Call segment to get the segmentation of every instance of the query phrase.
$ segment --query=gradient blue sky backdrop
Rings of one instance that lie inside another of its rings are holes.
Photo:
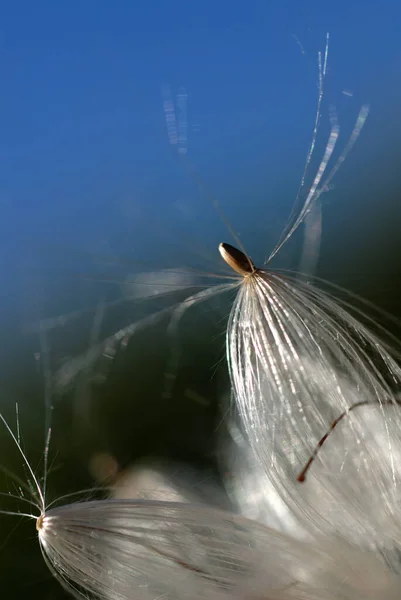
[[[224,232],[207,202],[198,198],[195,187],[177,165],[168,143],[162,105],[162,86],[167,83],[175,92],[184,85],[188,94],[188,152],[232,218],[266,242],[266,254],[274,244],[272,225],[284,219],[296,191],[311,136],[316,100],[316,53],[324,48],[326,31],[331,37],[322,144],[327,125],[327,104],[335,103],[345,132],[349,132],[361,104],[370,101],[372,109],[367,128],[337,182],[342,193],[341,182],[358,181],[358,190],[387,157],[401,137],[399,106],[401,83],[401,5],[397,2],[306,2],[148,1],[12,1],[0,6],[0,206],[2,214],[0,233],[8,279],[15,273],[14,265],[26,264],[26,256],[57,246],[118,254],[133,253],[149,235],[145,226],[153,214],[158,223],[152,245],[155,261],[159,251],[174,251],[157,233],[157,227],[168,229],[178,215],[205,240],[215,227]],[[362,207],[358,199],[354,207],[347,202],[347,222],[352,221]]]

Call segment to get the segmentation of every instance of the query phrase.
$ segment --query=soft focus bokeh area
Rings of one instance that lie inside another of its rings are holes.
[[[329,191],[322,196],[323,232],[317,275],[346,287],[400,318],[401,130],[401,7],[398,2],[265,2],[102,1],[32,2],[14,0],[0,6],[0,270],[1,382],[0,409],[15,429],[15,405],[18,401],[23,446],[40,476],[45,423],[43,367],[55,372],[70,358],[83,352],[97,340],[96,318],[102,325],[104,336],[171,303],[149,291],[161,283],[198,285],[172,277],[173,269],[181,266],[216,273],[222,266],[216,247],[220,241],[234,242],[207,194],[202,194],[177,153],[180,148],[197,169],[256,263],[261,264],[275,245],[296,196],[312,134],[317,100],[317,51],[324,51],[327,31],[330,35],[329,62],[322,113],[322,124],[313,165],[316,170],[329,133],[329,106],[336,106],[344,147],[362,103],[370,103],[370,116],[355,147]],[[230,304],[228,298],[198,307],[184,316],[179,329],[179,350],[172,348],[165,316],[133,337],[118,360],[103,363],[54,395],[54,436],[50,458],[49,493],[51,497],[91,486],[104,465],[123,469],[139,458],[152,456],[190,465],[209,481],[218,481],[218,439],[229,388],[224,360],[224,327]],[[33,523],[10,517],[0,517],[0,588],[2,597],[57,599],[65,596],[42,562]],[[34,326],[41,320],[84,309],[88,311],[40,340]],[[25,478],[22,463],[2,428],[0,435],[1,464]],[[163,106],[167,99],[176,102],[181,136],[179,148],[171,146]],[[302,234],[282,250],[274,266],[297,269]],[[166,398],[166,377],[173,353],[176,382]],[[2,474],[3,491],[19,492]],[[117,300],[132,295],[137,300],[120,304]],[[111,301],[117,302],[111,310],[102,310]],[[175,301],[186,296],[178,290]]]

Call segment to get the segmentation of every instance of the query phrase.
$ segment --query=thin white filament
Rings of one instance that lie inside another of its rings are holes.
[[[329,163],[339,137],[339,127],[337,122],[334,122],[332,127],[323,157],[311,187],[303,205],[298,215],[286,234],[284,236],[282,240],[273,251],[267,262],[270,262],[292,235],[304,219],[317,192],[318,187]]]
[[[13,499],[27,503],[36,508],[39,508],[37,503],[27,498],[10,493],[2,492],[0,492],[0,496]]]
[[[25,464],[30,474],[35,485],[36,490],[38,494],[38,498],[40,501],[40,507],[42,511],[44,511],[45,505],[45,499],[38,481],[29,462],[18,441],[15,435],[11,429],[7,422],[0,412],[0,418],[12,439],[22,457]]]
[[[52,379],[50,363],[50,350],[47,333],[45,331],[41,331],[39,336],[40,340],[41,353],[43,364],[44,390],[45,420],[45,443],[43,459],[44,461],[43,496],[43,508],[45,507],[46,503],[47,476],[48,470],[48,458],[51,439],[51,416],[53,408],[52,399]]]
[[[283,231],[277,244],[279,246],[284,238],[291,225],[291,221],[294,215],[301,193],[304,189],[305,181],[309,168],[316,143],[317,135],[318,134],[321,117],[321,108],[324,92],[324,81],[326,76],[328,55],[329,43],[329,35],[327,32],[326,37],[326,44],[324,58],[324,63],[322,68],[321,51],[318,52],[318,100],[311,142],[307,155],[303,173],[296,197],[293,207]]]
[[[80,372],[89,368],[104,352],[112,352],[124,338],[130,337],[139,331],[159,321],[165,316],[171,313],[172,307],[168,307],[138,321],[135,321],[120,329],[116,332],[89,349],[86,353],[72,359],[66,363],[58,370],[54,376],[54,385],[55,389],[63,389],[72,383]]]
[[[360,110],[350,137],[346,145],[323,184],[319,187],[323,176],[329,163],[339,136],[339,128],[337,120],[334,114],[332,116],[332,128],[322,161],[321,162],[314,180],[307,196],[298,215],[291,225],[291,217],[280,238],[278,243],[266,262],[269,263],[305,219],[312,207],[318,200],[321,194],[328,189],[330,183],[342,165],[358,138],[367,119],[370,109],[369,105],[363,105]],[[290,214],[293,215],[294,211]]]

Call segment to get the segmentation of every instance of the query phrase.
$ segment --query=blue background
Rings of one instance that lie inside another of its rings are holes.
[[[344,143],[361,104],[371,103],[371,115],[359,142],[336,181],[334,193],[327,196],[325,249],[332,255],[340,253],[343,268],[351,251],[350,238],[368,241],[373,229],[390,244],[388,215],[394,226],[397,207],[389,204],[385,187],[392,187],[398,159],[401,44],[398,34],[401,10],[396,2],[339,2],[329,5],[318,2],[249,3],[169,2],[100,2],[15,2],[0,8],[0,158],[1,243],[7,278],[2,287],[11,310],[13,303],[12,278],[21,279],[28,270],[28,282],[48,276],[49,257],[58,276],[56,287],[71,286],[71,274],[80,266],[83,249],[106,258],[153,259],[152,268],[193,262],[183,230],[194,231],[213,255],[216,242],[228,235],[211,207],[175,159],[168,143],[162,103],[162,86],[168,84],[175,94],[183,85],[188,93],[188,154],[244,239],[259,237],[265,257],[274,246],[294,198],[310,141],[316,103],[317,51],[324,49],[326,31],[331,36],[320,152],[325,141],[328,104],[337,106]],[[381,197],[366,194],[376,186]],[[352,90],[352,98],[341,93]]]

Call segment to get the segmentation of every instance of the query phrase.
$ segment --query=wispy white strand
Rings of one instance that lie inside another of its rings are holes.
[[[313,201],[319,192],[318,187],[326,170],[337,143],[340,131],[338,123],[336,122],[333,124],[323,157],[307,197],[302,206],[294,221],[289,227],[288,231],[283,237],[281,242],[274,249],[267,262],[270,262],[292,235],[303,221],[309,210]],[[326,187],[325,183],[322,187]]]
[[[304,189],[306,178],[314,151],[320,124],[322,111],[321,108],[324,91],[324,81],[326,76],[329,44],[329,35],[327,32],[326,37],[326,44],[324,56],[324,62],[322,67],[321,52],[318,52],[318,99],[313,130],[311,143],[307,155],[303,173],[293,208],[276,247],[278,248],[283,244],[288,232],[291,228],[291,224],[302,192]]]
[[[266,262],[268,264],[299,227],[320,197],[323,192],[327,190],[329,185],[349,154],[356,142],[368,117],[370,108],[369,105],[363,105],[360,110],[350,137],[342,152],[322,184],[322,179],[331,159],[339,137],[340,129],[335,112],[332,116],[332,126],[331,130],[324,154],[310,189],[298,213],[293,210],[290,218],[278,243]]]
[[[95,361],[103,355],[111,354],[113,356],[118,346],[124,338],[129,338],[139,331],[159,321],[165,316],[171,313],[173,307],[168,307],[146,317],[140,320],[135,321],[124,327],[98,343],[90,347],[88,351],[81,355],[73,358],[69,360],[60,367],[54,376],[54,390],[65,390],[76,378],[78,374],[92,366]]]

